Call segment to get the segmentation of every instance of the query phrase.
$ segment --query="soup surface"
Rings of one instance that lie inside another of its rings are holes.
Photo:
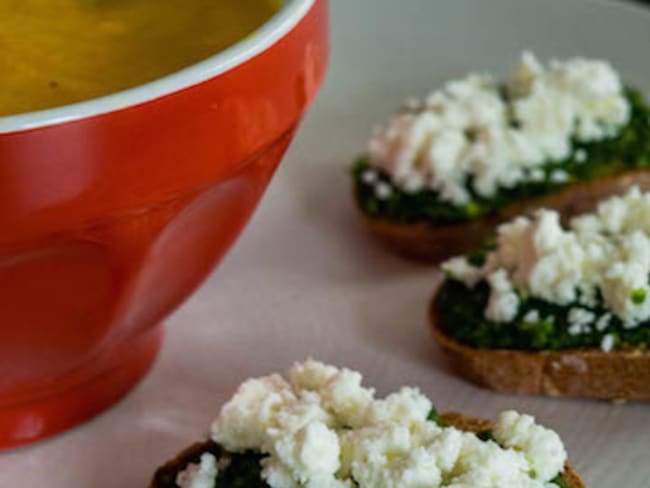
[[[112,93],[150,81],[211,56],[251,33],[267,20],[283,2],[279,0],[0,0],[0,116],[8,115],[55,107]]]

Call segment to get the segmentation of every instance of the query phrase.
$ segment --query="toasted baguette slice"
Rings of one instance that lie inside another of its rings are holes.
[[[199,462],[202,453],[210,452],[218,458],[224,453],[222,448],[212,441],[207,441],[202,443],[196,443],[180,453],[177,457],[159,468],[154,475],[149,488],[178,488],[175,482],[177,474],[186,468],[188,464]],[[450,412],[441,415],[441,419],[444,424],[469,432],[479,432],[493,429],[494,425],[488,420],[467,417],[460,413]],[[586,488],[585,484],[571,465],[567,462],[562,476],[571,488]]]
[[[464,222],[438,225],[427,222],[419,222],[411,225],[394,223],[384,219],[370,217],[365,214],[363,216],[367,226],[374,235],[390,249],[408,258],[430,262],[438,262],[457,254],[461,254],[476,248],[477,243],[481,243],[494,234],[496,226],[517,216],[529,214],[539,208],[556,209],[566,221],[572,216],[594,210],[600,200],[626,191],[631,185],[638,185],[642,191],[650,191],[650,170],[630,170],[619,174],[589,181],[573,183],[558,191],[537,197],[522,199],[503,208],[495,214]]]
[[[627,400],[650,401],[650,351],[630,350],[605,352],[599,349],[547,351],[531,351],[500,349],[478,349],[464,345],[443,333],[436,304],[434,298],[429,309],[429,320],[436,341],[447,357],[451,365],[461,376],[478,385],[500,392],[589,398],[611,400]]]

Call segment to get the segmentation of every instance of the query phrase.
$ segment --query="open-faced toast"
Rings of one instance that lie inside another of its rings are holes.
[[[382,398],[375,397],[375,389],[363,386],[361,373],[311,360],[293,365],[286,379],[279,374],[250,379],[241,384],[234,395],[222,408],[212,424],[210,441],[193,445],[156,471],[150,488],[246,488],[287,486],[385,488],[462,486],[576,488],[585,486],[567,463],[567,452],[560,437],[556,432],[537,423],[534,417],[511,410],[502,412],[494,423],[453,413],[439,415],[432,403],[418,388],[406,386]]]
[[[176,481],[177,476],[191,463],[198,463],[202,454],[208,452],[213,454],[219,459],[223,456],[225,451],[212,440],[192,445],[180,453],[176,457],[157,469],[148,488],[178,488]],[[492,422],[488,420],[469,417],[459,413],[451,412],[440,415],[440,419],[444,425],[452,426],[468,432],[483,432],[492,430],[494,426]],[[586,488],[585,484],[572,466],[568,462],[562,475],[562,479],[565,484],[560,488]],[[261,480],[259,485],[238,488],[260,488],[268,486]]]
[[[520,216],[500,226],[493,241],[486,246],[442,263],[444,278],[437,288],[429,308],[429,321],[436,340],[458,373],[476,383],[497,391],[617,400],[650,401],[650,193],[633,186],[626,193],[599,201],[595,211],[582,214],[563,224],[557,211],[541,209],[531,217]]]

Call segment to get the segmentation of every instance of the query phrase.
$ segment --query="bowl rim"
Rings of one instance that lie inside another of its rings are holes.
[[[151,101],[201,83],[224,73],[244,63],[269,48],[295,27],[305,16],[316,0],[286,0],[285,4],[269,19],[250,35],[214,55],[187,67],[151,81],[128,89],[96,98],[54,108],[0,117],[0,135],[51,126],[109,113]]]

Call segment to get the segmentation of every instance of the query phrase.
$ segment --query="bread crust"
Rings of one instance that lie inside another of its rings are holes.
[[[464,222],[438,225],[424,221],[412,224],[398,224],[382,218],[373,218],[363,213],[364,221],[371,233],[388,248],[405,257],[421,261],[436,263],[457,254],[461,254],[474,249],[492,235],[498,225],[520,215],[530,214],[535,210],[543,207],[557,210],[565,221],[575,215],[594,210],[601,199],[622,193],[632,185],[637,185],[644,191],[650,190],[650,170],[628,170],[620,174],[592,180],[570,184],[558,191],[549,194],[517,201],[488,216]]]
[[[466,379],[476,384],[498,392],[525,394],[538,394],[558,397],[562,396],[612,400],[650,401],[650,350],[629,350],[605,352],[599,349],[584,349],[528,351],[503,349],[479,349],[464,345],[443,333],[439,318],[438,306],[434,296],[429,309],[429,321],[436,341],[446,356],[453,369]]]
[[[175,480],[178,473],[186,468],[189,463],[198,462],[202,453],[206,452],[210,452],[218,456],[223,453],[222,449],[212,441],[205,441],[207,442],[197,443],[184,450],[174,459],[168,462],[157,470],[148,488],[176,488]],[[440,416],[445,425],[452,426],[461,430],[469,432],[477,432],[494,429],[494,424],[489,420],[474,418],[455,412],[448,412]],[[564,478],[569,484],[571,488],[586,488],[586,486],[573,467],[567,462],[564,470],[562,474]]]

